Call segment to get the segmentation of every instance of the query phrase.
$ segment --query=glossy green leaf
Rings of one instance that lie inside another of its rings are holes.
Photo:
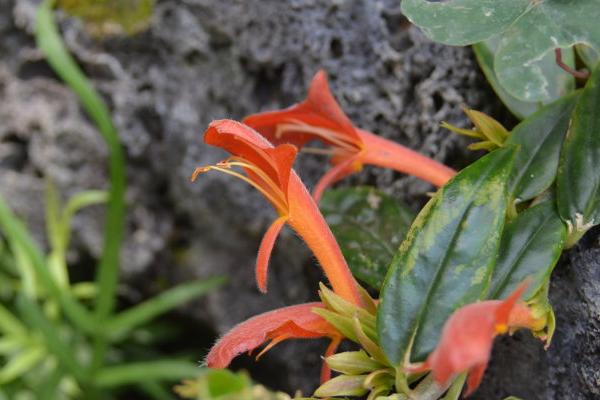
[[[426,35],[435,41],[452,45],[467,45],[485,40],[507,29],[519,16],[525,12],[530,3],[530,0],[449,0],[438,2],[434,2],[426,0],[403,0],[401,6],[403,14],[407,16],[411,22],[423,29]]]
[[[522,0],[450,0],[444,1],[412,0],[402,0],[402,10],[411,21],[423,29],[426,35],[438,42],[454,45],[465,45],[480,42],[496,36],[501,39],[494,60],[495,75],[503,89],[512,96],[527,102],[550,102],[574,89],[574,78],[553,63],[554,50],[558,48],[562,49],[564,62],[568,65],[573,66],[573,51],[571,47],[577,44],[585,44],[600,52],[600,27],[597,23],[599,5],[598,0],[546,0],[542,1]]]
[[[540,103],[522,101],[509,94],[499,83],[493,68],[494,64],[494,55],[498,40],[495,38],[491,38],[485,41],[473,44],[473,48],[478,62],[483,72],[494,91],[510,111],[519,119],[523,119],[532,114],[541,106]]]
[[[560,154],[560,150],[569,125],[570,118],[578,97],[577,92],[546,106],[522,122],[514,128],[507,143],[518,145],[519,149],[516,157],[515,164],[508,186],[513,198],[520,202],[534,198],[548,188],[555,180]]]
[[[458,307],[479,299],[486,293],[498,250],[508,199],[506,185],[514,160],[516,148],[511,146],[493,152],[461,171],[434,196],[419,214],[393,260],[384,284],[377,318],[379,342],[391,362],[395,364],[410,360],[422,361],[437,344],[443,324]]]
[[[497,51],[494,69],[501,84],[509,93],[520,99],[530,101],[546,101],[552,98],[551,88],[555,87],[556,82],[547,80],[538,61],[547,56],[552,57],[555,49],[559,48],[563,49],[563,60],[568,63],[572,61],[566,58],[568,52],[572,54],[572,50],[566,50],[578,43],[585,43],[600,50],[600,27],[598,19],[600,3],[596,0],[547,0],[532,2],[527,10],[504,34]],[[572,81],[573,77],[562,71],[562,79]]]
[[[558,209],[561,217],[570,227],[570,234],[581,234],[594,225],[600,223],[600,65],[597,65],[581,94],[574,111],[570,127],[563,146],[557,177],[557,195]]]
[[[356,187],[330,190],[326,191],[320,202],[320,207],[340,246],[353,274],[359,279],[376,289],[380,288],[395,250],[404,238],[414,217],[413,213],[405,206],[395,199],[370,187]]]
[[[523,212],[505,226],[489,293],[489,298],[498,299],[507,298],[527,276],[531,278],[527,291],[523,298],[528,299],[540,289],[548,279],[561,254],[566,237],[566,227],[560,218],[556,210],[554,201],[546,201]]]

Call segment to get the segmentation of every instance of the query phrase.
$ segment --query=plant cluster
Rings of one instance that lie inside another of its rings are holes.
[[[319,286],[320,302],[287,307],[256,316],[238,325],[216,343],[205,360],[209,367],[225,368],[235,356],[266,344],[258,357],[277,343],[292,338],[329,338],[319,387],[310,398],[355,397],[384,400],[417,399],[458,399],[466,382],[465,397],[477,389],[487,368],[494,336],[525,328],[550,346],[556,320],[548,298],[549,278],[563,249],[573,246],[590,228],[600,223],[600,113],[600,67],[597,55],[600,31],[591,25],[599,2],[511,1],[504,2],[460,0],[441,2],[407,0],[401,4],[406,15],[434,39],[452,44],[476,44],[476,51],[484,72],[506,105],[523,120],[510,131],[482,112],[465,110],[475,127],[469,130],[444,123],[449,130],[480,140],[469,147],[491,152],[456,174],[437,162],[352,125],[330,93],[324,72],[317,72],[305,101],[284,110],[250,115],[240,123],[229,120],[213,121],[204,135],[205,143],[225,149],[232,156],[216,165],[198,168],[191,177],[213,170],[233,175],[258,189],[274,207],[279,216],[262,239],[256,265],[257,286],[266,293],[267,265],[277,236],[286,223],[298,233],[315,255],[331,286]],[[440,187],[414,220],[406,207],[371,187],[325,190],[335,182],[360,170],[365,163],[415,175]],[[323,175],[311,197],[292,168],[298,150],[329,155],[333,167]],[[335,354],[341,340],[353,341],[360,350]],[[355,278],[370,286],[375,298],[359,285]],[[305,147],[312,140],[325,145],[316,149]],[[589,70],[574,69],[584,63]],[[577,89],[576,78],[584,87]]]
[[[158,295],[129,308],[116,310],[120,247],[123,234],[125,171],[123,151],[109,113],[103,101],[66,50],[55,25],[51,1],[46,1],[38,9],[37,32],[38,44],[53,68],[76,93],[107,143],[110,160],[110,188],[108,192],[92,190],[75,194],[63,208],[59,195],[49,181],[46,198],[47,254],[35,241],[23,222],[13,214],[4,199],[0,197],[0,331],[0,399],[94,399],[111,398],[134,387],[151,398],[161,400],[175,398],[163,384],[198,374],[199,367],[190,354],[173,356],[151,349],[153,345],[165,340],[172,331],[154,320],[159,316],[222,285],[224,279],[218,278],[184,283],[164,291]],[[107,207],[103,250],[94,281],[72,281],[67,263],[67,254],[71,233],[71,219],[81,208],[104,203]]]
[[[449,130],[478,140],[468,148],[490,152],[458,173],[445,165],[353,125],[330,92],[325,71],[316,73],[305,101],[286,109],[250,115],[241,122],[221,119],[210,124],[204,135],[205,143],[225,150],[231,156],[215,165],[197,167],[191,180],[210,170],[229,174],[257,188],[278,214],[260,242],[255,269],[258,289],[267,293],[269,258],[281,230],[288,224],[313,252],[329,283],[318,286],[320,301],[281,308],[251,318],[236,326],[213,346],[205,360],[209,370],[183,359],[165,359],[144,350],[158,327],[141,329],[155,317],[219,285],[220,279],[183,284],[124,311],[116,311],[119,257],[125,211],[125,162],[118,135],[103,101],[66,50],[53,20],[53,0],[47,0],[38,8],[37,41],[53,69],[71,87],[105,139],[109,152],[110,190],[78,193],[63,207],[50,182],[46,198],[49,251],[46,255],[0,198],[0,299],[0,360],[0,398],[106,398],[126,385],[136,385],[156,400],[173,398],[160,382],[194,376],[174,389],[182,398],[220,400],[287,400],[291,397],[253,384],[246,375],[223,370],[240,354],[261,348],[257,358],[283,340],[325,338],[329,340],[321,372],[321,384],[310,398],[366,398],[370,400],[454,400],[472,393],[483,379],[495,336],[526,328],[550,346],[556,321],[548,298],[549,278],[563,250],[574,245],[590,228],[600,223],[600,29],[593,23],[600,5],[598,0],[450,0],[442,2],[402,0],[402,12],[434,40],[453,45],[472,44],[479,62],[493,89],[521,122],[511,130],[477,110],[465,110],[475,128],[467,129],[442,123]],[[71,282],[66,258],[72,216],[82,207],[105,203],[107,214],[103,252],[94,282]],[[439,188],[417,216],[396,200],[372,187],[329,189],[333,184],[361,170],[367,164],[419,177]],[[71,14],[84,18],[94,32],[135,31],[147,23],[153,1],[99,2],[59,0],[58,5]],[[299,151],[330,156],[331,166],[310,194],[292,167]],[[337,352],[342,340],[354,342],[354,351]],[[308,147],[309,142],[320,142],[319,148]]]

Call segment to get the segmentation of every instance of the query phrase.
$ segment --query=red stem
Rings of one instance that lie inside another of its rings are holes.
[[[573,76],[578,79],[582,79],[584,80],[589,78],[589,73],[587,70],[583,70],[579,71],[572,68],[565,64],[562,59],[562,52],[560,48],[556,48],[555,51],[556,64],[562,69]]]

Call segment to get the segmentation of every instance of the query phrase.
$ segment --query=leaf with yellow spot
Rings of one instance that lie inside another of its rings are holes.
[[[417,217],[410,229],[406,239],[392,261],[383,288],[377,318],[377,326],[379,343],[389,360],[396,366],[408,361],[422,361],[438,342],[443,324],[452,313],[462,305],[476,301],[484,296],[494,267],[508,202],[507,182],[515,159],[516,147],[510,146],[493,152],[461,171],[435,195]]]

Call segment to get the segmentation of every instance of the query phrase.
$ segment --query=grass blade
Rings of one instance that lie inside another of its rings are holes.
[[[42,311],[37,304],[22,296],[17,299],[17,307],[26,320],[34,329],[42,334],[48,351],[52,353],[63,367],[67,371],[80,382],[85,382],[87,378],[85,370],[73,356],[72,348],[59,335],[60,327],[54,324],[45,317]]]
[[[44,255],[30,236],[22,222],[17,219],[7,205],[2,197],[0,197],[0,227],[9,242],[12,242],[19,246],[27,255],[39,281],[54,299],[60,303],[67,316],[73,323],[86,332],[96,332],[96,324],[94,320],[87,310],[78,302],[71,297],[69,293],[61,290],[54,280],[45,263]]]
[[[69,53],[62,40],[54,19],[53,8],[54,1],[46,0],[38,9],[36,28],[36,38],[38,46],[46,56],[49,63],[56,72],[78,96],[84,108],[97,126],[107,145],[109,152],[109,162],[110,188],[107,211],[107,217],[103,251],[99,266],[97,278],[100,289],[97,305],[97,312],[100,319],[106,318],[112,311],[115,301],[115,294],[118,278],[120,248],[123,235],[125,175],[125,165],[123,152],[116,129],[104,102]]]
[[[107,332],[110,332],[112,340],[118,340],[123,338],[134,328],[149,321],[154,318],[182,304],[206,293],[216,288],[225,282],[224,277],[217,277],[203,281],[199,281],[182,284],[168,290],[117,315],[107,323]]]
[[[126,385],[159,380],[168,380],[173,381],[196,376],[201,370],[199,364],[181,360],[161,360],[157,361],[138,362],[102,368],[97,373],[95,380],[97,386],[103,388],[108,388]]]

